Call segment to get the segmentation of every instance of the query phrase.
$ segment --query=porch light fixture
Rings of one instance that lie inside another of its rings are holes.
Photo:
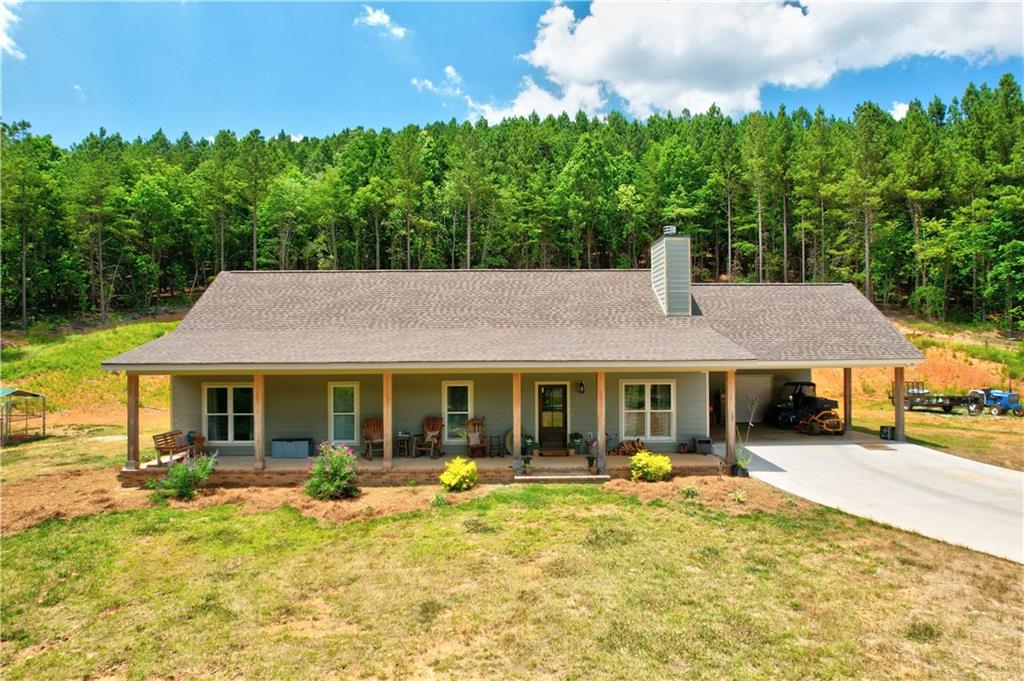
[[[577,390],[580,394],[584,394],[586,391],[586,386],[584,382],[580,381],[577,386]]]

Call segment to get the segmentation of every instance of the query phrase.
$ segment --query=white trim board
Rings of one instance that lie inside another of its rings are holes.
[[[328,382],[327,386],[328,396],[327,403],[328,435],[328,439],[333,442],[344,444],[354,448],[359,448],[361,437],[360,402],[360,386],[359,382],[346,381],[348,382]],[[354,390],[354,440],[336,440],[334,436],[334,419],[335,413],[334,408],[333,389],[336,387],[352,387]]]
[[[719,371],[761,369],[908,367],[922,364],[923,358],[916,359],[837,360],[793,361],[747,360],[728,362],[720,360],[678,361],[594,361],[542,362],[449,362],[343,363],[214,363],[192,364],[143,364],[103,363],[100,368],[107,371],[141,374],[197,374],[250,375],[254,372],[268,374],[379,373],[386,371],[398,373],[437,373],[441,371],[492,373],[552,371],[595,371],[599,369],[621,369],[641,371]]]
[[[449,435],[447,401],[447,388],[450,386],[464,386],[468,387],[468,410],[466,418],[467,421],[474,418],[474,382],[471,380],[453,380],[441,380],[441,394],[440,411],[444,422],[443,437],[443,444],[450,445],[466,444],[466,440],[463,438],[450,439]],[[463,412],[452,412],[457,414]]]
[[[233,408],[233,393],[232,388],[243,387],[254,389],[253,382],[205,382],[200,384],[201,388],[201,431],[208,445],[229,446],[247,446],[255,444],[255,440],[237,440],[231,439],[234,429],[233,418],[235,414]],[[211,440],[208,435],[208,425],[207,392],[209,388],[227,388],[228,408],[227,413],[229,440]],[[255,436],[255,391],[254,393],[254,411],[253,415],[254,425],[253,431]]]

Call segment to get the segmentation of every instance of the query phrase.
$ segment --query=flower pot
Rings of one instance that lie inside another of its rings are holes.
[[[731,468],[732,474],[737,477],[741,477],[745,478],[749,477],[749,473],[748,469],[739,466],[734,463]]]

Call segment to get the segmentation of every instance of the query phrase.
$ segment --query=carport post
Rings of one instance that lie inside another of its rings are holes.
[[[847,367],[843,369],[843,384],[844,416],[843,414],[844,426],[848,432],[852,424],[852,368]]]
[[[894,382],[893,401],[895,412],[895,441],[905,441],[904,404],[905,399],[904,378],[904,367],[895,367],[894,372]]]
[[[726,454],[726,464],[730,466],[736,463],[736,409],[735,394],[736,374],[735,370],[730,370],[725,373],[726,404],[725,409],[726,413],[725,428]]]

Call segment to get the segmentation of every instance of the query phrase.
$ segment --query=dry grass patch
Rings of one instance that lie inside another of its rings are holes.
[[[757,508],[757,485],[748,488],[749,513],[732,514],[705,486],[705,498],[670,494],[645,502],[592,486],[507,486],[458,505],[338,524],[315,521],[290,508],[256,513],[230,504],[185,511],[166,506],[43,524],[4,540],[1,662],[5,678],[131,677],[290,678],[328,677],[407,678],[1018,678],[1024,618],[1024,567],[812,506]],[[429,500],[433,492],[425,487],[409,494]]]
[[[295,509],[304,515],[321,521],[339,522],[380,517],[430,508],[439,493],[449,504],[456,504],[489,493],[495,486],[479,486],[463,493],[445,493],[439,485],[418,485],[399,487],[365,487],[357,498],[337,501],[320,501],[309,498],[299,487],[265,488],[202,488],[191,502],[168,501],[172,507],[185,510],[228,504],[238,505],[242,513],[259,513],[288,507]],[[14,534],[46,520],[63,520],[106,512],[132,510],[150,506],[150,492],[142,489],[121,487],[115,470],[109,468],[98,471],[76,470],[64,473],[35,476],[4,485],[0,497],[0,528],[4,535]]]
[[[605,489],[628,497],[634,497],[645,503],[656,500],[664,502],[691,500],[712,509],[724,511],[732,515],[756,512],[775,512],[783,510],[804,509],[813,506],[809,502],[784,493],[762,482],[749,478],[702,476],[678,476],[666,481],[649,483],[617,479],[604,484]]]

